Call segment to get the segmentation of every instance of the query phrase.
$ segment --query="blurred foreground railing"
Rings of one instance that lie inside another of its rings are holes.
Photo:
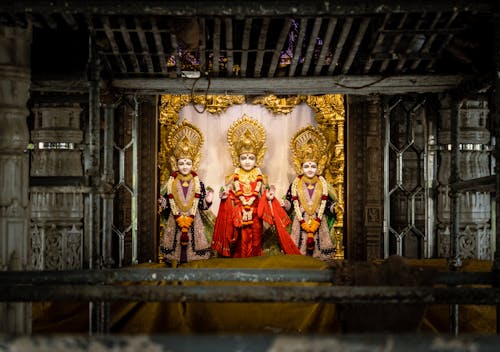
[[[109,333],[109,303],[117,301],[150,302],[302,302],[350,304],[441,304],[500,305],[500,297],[499,278],[497,272],[437,272],[421,286],[411,285],[349,285],[337,281],[335,270],[273,269],[243,269],[171,268],[152,269],[135,268],[125,269],[90,271],[14,271],[0,272],[0,302],[23,302],[80,301],[89,302],[91,320],[89,329],[91,333]]]

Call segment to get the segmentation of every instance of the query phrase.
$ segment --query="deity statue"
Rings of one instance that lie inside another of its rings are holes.
[[[162,188],[159,203],[162,210],[162,216],[167,220],[160,238],[160,249],[166,261],[182,263],[195,260],[208,259],[211,254],[211,249],[207,239],[199,210],[206,210],[211,206],[213,198],[213,189],[206,189],[196,172],[201,158],[201,147],[203,143],[203,135],[197,127],[184,120],[179,125],[174,125],[168,136],[167,142],[169,153],[169,160],[172,172],[166,183]]]
[[[282,248],[285,253],[300,254],[284,228],[292,222],[275,197],[275,187],[268,185],[267,176],[262,173],[260,166],[267,149],[265,145],[266,134],[263,126],[255,120],[245,115],[230,126],[227,135],[232,161],[235,168],[233,173],[225,179],[225,184],[220,191],[221,202],[215,224],[212,242],[212,248],[224,257],[249,257],[262,255],[263,222],[276,226]]]
[[[282,204],[287,210],[293,212],[293,219],[290,236],[298,247],[301,254],[318,258],[323,260],[332,258],[335,250],[330,231],[334,221],[334,206],[338,199],[334,190],[322,175],[327,159],[327,142],[323,134],[316,127],[308,126],[297,131],[291,140],[290,145],[294,167],[298,175],[294,179],[289,188],[285,200]]]

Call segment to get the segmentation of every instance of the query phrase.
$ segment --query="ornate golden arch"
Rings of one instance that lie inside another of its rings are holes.
[[[279,97],[272,95],[257,98],[247,103],[245,96],[237,95],[199,95],[195,96],[187,95],[163,95],[161,98],[159,119],[160,127],[160,148],[158,156],[158,163],[160,170],[160,184],[164,185],[170,173],[168,159],[169,151],[166,142],[168,132],[172,126],[178,122],[180,110],[190,103],[201,105],[203,109],[213,114],[219,114],[225,111],[232,105],[245,103],[262,105],[276,114],[290,113],[296,105],[304,102],[314,110],[319,129],[323,132],[327,140],[330,160],[325,169],[324,175],[328,182],[332,184],[337,192],[339,198],[336,208],[337,219],[334,226],[334,234],[337,244],[336,259],[343,259],[344,255],[343,240],[343,222],[345,207],[344,184],[344,169],[345,165],[344,144],[344,126],[345,119],[344,96],[339,94],[330,94],[318,96],[303,96]]]

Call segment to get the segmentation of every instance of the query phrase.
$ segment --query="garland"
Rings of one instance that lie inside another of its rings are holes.
[[[304,184],[303,175],[300,175],[293,181],[291,189],[294,211],[302,229],[307,232],[308,236],[307,243],[307,249],[311,251],[314,247],[313,235],[319,228],[325,210],[328,197],[328,186],[326,181],[323,177],[319,177],[319,183],[317,183],[317,187],[321,187],[321,189],[315,191],[315,195],[312,206],[309,206],[305,200],[303,185]],[[306,223],[302,214],[303,209],[310,217]],[[302,206],[298,203],[300,198]],[[321,197],[319,197],[319,193],[321,193]],[[316,215],[314,219],[312,215]]]
[[[174,217],[178,225],[181,229],[182,234],[181,237],[181,245],[187,245],[187,233],[193,222],[198,206],[201,194],[201,187],[199,177],[195,172],[191,172],[190,175],[181,175],[176,172],[174,172],[167,182],[167,192],[171,210]],[[184,205],[179,196],[178,184],[174,186],[174,181],[179,178],[182,181],[186,182],[192,179],[194,184],[194,195],[190,195],[188,204]]]
[[[253,223],[252,212],[252,206],[255,201],[259,195],[261,190],[263,177],[260,168],[256,167],[249,172],[243,172],[243,177],[240,177],[240,173],[243,171],[239,168],[236,168],[233,178],[235,195],[238,197],[243,207],[242,220],[242,225],[250,225]],[[257,182],[255,188],[253,189],[250,188],[250,183],[255,179]],[[243,183],[243,190],[240,182],[240,178]]]

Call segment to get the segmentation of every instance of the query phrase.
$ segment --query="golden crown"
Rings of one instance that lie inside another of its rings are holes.
[[[304,162],[311,161],[317,163],[318,167],[318,174],[322,174],[322,173],[327,161],[327,143],[326,139],[319,129],[309,125],[297,131],[293,137],[291,138],[290,145],[294,167],[298,174],[302,174],[302,165]]]
[[[264,127],[257,121],[246,115],[243,115],[243,117],[235,121],[228,129],[227,138],[230,148],[232,160],[235,167],[239,167],[239,158],[241,154],[248,153],[254,154],[256,157],[256,166],[260,165],[267,149],[264,145],[266,137],[266,133]]]
[[[168,145],[170,152],[170,162],[173,170],[177,170],[177,161],[180,159],[190,159],[193,163],[193,170],[197,170],[201,157],[201,148],[204,142],[202,133],[197,127],[185,120],[183,120],[180,124],[174,125],[168,136]]]

